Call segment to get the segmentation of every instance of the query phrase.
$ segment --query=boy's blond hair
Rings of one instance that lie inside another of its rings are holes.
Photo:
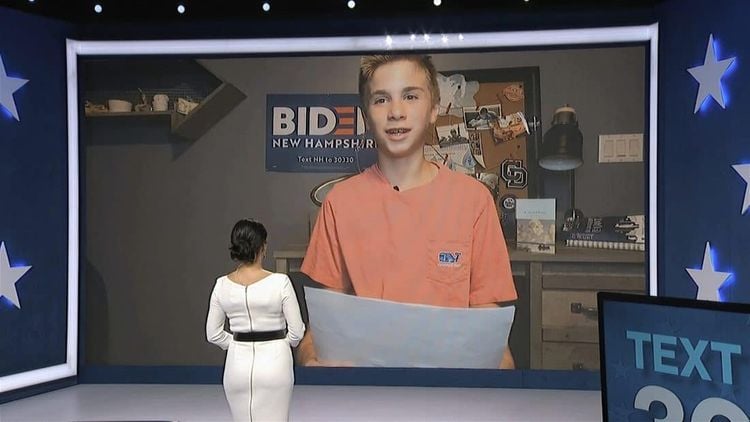
[[[359,76],[359,92],[360,100],[365,111],[368,109],[369,95],[368,85],[376,70],[383,65],[399,61],[409,61],[415,64],[424,71],[432,99],[433,106],[439,104],[440,100],[440,95],[437,77],[437,72],[430,56],[424,55],[371,55],[361,57]]]

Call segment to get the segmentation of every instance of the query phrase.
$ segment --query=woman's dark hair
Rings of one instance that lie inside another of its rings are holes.
[[[234,260],[246,263],[254,263],[264,245],[266,244],[267,234],[266,228],[260,223],[256,221],[247,219],[242,219],[235,224],[231,233],[230,257]]]

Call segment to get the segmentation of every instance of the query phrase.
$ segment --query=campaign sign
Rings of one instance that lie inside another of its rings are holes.
[[[364,114],[359,104],[359,96],[355,94],[268,94],[267,98],[266,115],[266,170],[281,172],[303,172],[352,173],[361,171],[376,162],[376,141],[367,133]]]
[[[603,419],[614,421],[749,421],[750,410],[750,305],[608,293],[598,293]]]

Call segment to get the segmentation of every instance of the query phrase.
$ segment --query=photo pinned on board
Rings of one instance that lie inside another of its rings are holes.
[[[464,119],[469,130],[491,130],[493,123],[497,122],[502,115],[502,109],[500,104],[496,104],[492,105],[487,105],[475,107],[464,107]]]

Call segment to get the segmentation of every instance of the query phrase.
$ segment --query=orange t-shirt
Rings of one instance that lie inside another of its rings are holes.
[[[314,280],[328,287],[349,292],[364,297],[449,307],[463,307],[515,300],[517,296],[512,277],[509,257],[491,194],[480,182],[439,165],[438,175],[427,184],[401,192],[394,190],[377,166],[373,165],[360,174],[339,183],[327,194],[317,219],[301,270]]]

